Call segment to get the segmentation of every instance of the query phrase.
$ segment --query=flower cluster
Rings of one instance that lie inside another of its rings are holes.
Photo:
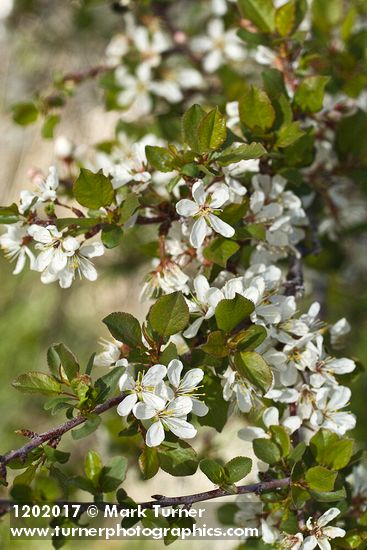
[[[361,6],[346,15],[344,28],[334,33],[334,19],[312,2],[265,2],[218,0],[198,2],[185,2],[195,13],[178,24],[175,3],[164,3],[147,16],[149,8],[137,6],[121,17],[122,32],[112,39],[106,51],[103,81],[107,108],[118,111],[119,121],[111,140],[83,150],[60,136],[54,150],[67,177],[61,178],[52,166],[47,177],[33,173],[34,190],[21,192],[19,204],[0,208],[6,231],[0,238],[0,246],[19,274],[27,262],[44,283],[56,282],[68,289],[77,274],[93,281],[98,277],[91,259],[120,244],[126,235],[144,249],[151,262],[141,288],[141,300],[154,301],[143,324],[129,314],[114,313],[104,320],[114,339],[102,341],[103,349],[92,361],[94,367],[110,369],[105,376],[118,382],[118,415],[144,439],[138,445],[155,457],[168,445],[195,438],[202,422],[220,432],[228,419],[236,415],[243,424],[238,433],[240,449],[251,442],[261,480],[288,481],[263,497],[261,514],[244,498],[234,519],[240,524],[250,521],[262,529],[262,541],[273,548],[294,549],[331,548],[330,540],[346,536],[345,527],[366,512],[367,500],[364,465],[349,466],[355,459],[352,441],[346,436],[357,424],[351,409],[351,381],[358,372],[357,362],[341,352],[351,328],[344,317],[331,326],[321,320],[317,272],[318,252],[326,247],[326,264],[359,251],[359,265],[364,266],[363,238],[350,250],[341,250],[356,231],[366,226],[366,208],[359,185],[366,180],[366,150],[354,136],[355,127],[367,129],[366,94],[359,94],[366,77],[354,78],[364,60],[358,58],[349,78],[343,79],[364,41],[350,30]],[[218,462],[203,473],[223,490],[235,493],[238,471]],[[77,396],[78,404],[97,396],[101,386]],[[326,49],[319,35],[326,29],[333,39]],[[65,207],[75,217],[63,219],[59,212]],[[254,85],[260,72],[265,86]],[[352,495],[349,513],[344,501]]]
[[[181,361],[174,359],[166,366],[159,364],[150,367],[144,375],[140,370],[136,375],[132,367],[128,367],[119,380],[119,390],[127,394],[118,406],[117,411],[119,415],[126,417],[131,413],[138,419],[149,425],[145,435],[146,444],[150,447],[159,446],[165,438],[165,430],[170,431],[179,438],[188,439],[194,438],[197,432],[193,425],[187,422],[187,415],[191,413],[201,416],[205,416],[209,409],[199,398],[197,391],[204,375],[203,371],[198,368],[187,371],[181,379],[183,365]],[[167,375],[168,385],[164,380]]]

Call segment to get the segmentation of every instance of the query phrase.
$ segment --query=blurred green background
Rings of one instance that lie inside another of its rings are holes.
[[[50,419],[48,412],[44,411],[42,398],[18,393],[11,385],[12,380],[24,371],[46,369],[46,349],[54,342],[63,341],[74,351],[82,362],[86,362],[92,351],[98,350],[98,338],[107,334],[100,320],[113,310],[129,311],[142,318],[146,308],[137,302],[137,298],[144,271],[140,263],[136,237],[132,236],[121,245],[121,250],[115,250],[96,263],[101,276],[96,283],[76,282],[70,290],[62,290],[55,284],[47,286],[41,284],[37,273],[26,271],[17,277],[11,274],[12,266],[0,255],[0,367],[1,371],[0,400],[1,433],[0,453],[22,444],[24,439],[14,432],[22,427],[40,431],[61,421],[61,416]],[[120,25],[120,16],[112,11],[108,1],[96,1],[18,0],[7,18],[0,18],[0,153],[2,160],[0,183],[0,203],[5,204],[17,199],[20,190],[28,187],[27,171],[34,167],[46,170],[54,160],[52,143],[41,140],[39,126],[35,125],[25,129],[14,127],[8,110],[13,102],[26,99],[37,89],[47,88],[54,72],[85,69],[98,62],[110,38]],[[335,243],[313,261],[322,269],[321,274],[310,273],[314,286],[305,300],[309,302],[316,298],[322,302],[324,318],[333,321],[345,316],[354,328],[347,342],[346,353],[363,361],[367,354],[367,300],[366,243],[351,237],[343,243]],[[92,83],[87,83],[68,105],[57,135],[64,135],[80,143],[90,144],[109,137],[117,118],[116,114],[103,112],[101,98]],[[367,376],[363,373],[354,384],[354,397],[351,407],[362,419],[354,432],[362,447],[367,445],[367,425],[363,421],[367,392]],[[89,548],[120,548],[129,544],[129,548],[155,548],[162,545],[159,541],[130,543],[96,541],[87,543]],[[101,430],[92,442],[102,454],[108,455],[108,433]],[[11,548],[51,548],[50,542],[11,542]],[[176,485],[173,491],[178,494],[190,491],[189,483],[166,477],[164,482]],[[0,548],[8,548],[10,543],[6,539],[7,519],[0,531]],[[84,461],[84,443],[73,450],[76,460]],[[218,442],[230,455],[231,449],[226,447],[231,437],[230,429],[227,437],[218,438]],[[155,490],[152,485],[142,487],[146,498]],[[124,451],[117,440],[112,443],[114,452]],[[64,449],[72,449],[72,441],[65,437]],[[136,490],[137,479],[131,479],[130,484]],[[175,543],[178,550],[189,543]],[[119,421],[110,411],[111,422]],[[105,135],[99,134],[101,126]],[[86,445],[91,446],[89,437]]]

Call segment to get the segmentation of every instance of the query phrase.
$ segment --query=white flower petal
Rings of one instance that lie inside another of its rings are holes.
[[[190,439],[196,437],[197,431],[192,424],[181,418],[164,417],[163,421],[166,426],[178,437],[184,439]]]
[[[170,382],[174,388],[178,388],[180,384],[180,380],[182,369],[183,371],[183,366],[182,362],[176,359],[173,359],[169,364],[167,368],[167,375]]]
[[[215,231],[223,236],[228,238],[232,237],[235,233],[235,232],[234,228],[213,214],[210,213],[208,216],[210,223],[212,227]]]
[[[120,403],[117,408],[117,413],[121,416],[128,416],[132,410],[137,401],[137,396],[134,392],[133,394],[127,395]]]
[[[320,517],[317,521],[317,523],[319,527],[323,527],[329,523],[334,519],[340,514],[340,510],[335,507],[333,507],[328,510],[322,515]]]
[[[277,408],[275,407],[269,407],[264,411],[263,416],[263,421],[266,427],[268,427],[268,428],[273,425],[279,425],[279,412]]]
[[[142,381],[142,385],[146,387],[149,386],[156,386],[165,376],[167,372],[167,367],[161,364],[157,364],[149,368],[144,375]]]
[[[207,233],[207,225],[205,219],[201,216],[194,224],[191,231],[190,237],[190,241],[191,245],[195,248],[199,248],[202,245]]]
[[[183,336],[186,338],[192,338],[196,336],[204,320],[204,317],[201,317],[197,319],[183,332]]]
[[[194,201],[187,199],[181,199],[176,205],[176,210],[179,215],[187,217],[195,216],[199,211],[199,207],[198,206]]]
[[[133,408],[133,413],[136,418],[141,420],[153,418],[156,414],[157,411],[153,408],[142,402],[138,402]]]
[[[205,203],[207,195],[204,188],[203,182],[199,180],[199,181],[195,182],[192,189],[192,194],[195,201],[199,206],[203,206]]]
[[[161,421],[159,420],[158,420],[151,425],[147,431],[146,436],[146,442],[147,446],[152,447],[159,446],[162,442],[164,440],[165,434],[163,426]]]
[[[199,368],[193,368],[188,371],[184,376],[181,382],[180,387],[181,390],[186,392],[194,390],[199,384],[202,381],[204,374],[203,370]]]
[[[227,185],[223,184],[217,186],[215,190],[211,195],[210,207],[216,209],[221,207],[229,198],[229,190]]]

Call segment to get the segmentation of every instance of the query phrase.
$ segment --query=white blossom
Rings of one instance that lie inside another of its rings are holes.
[[[253,403],[253,388],[229,366],[223,374],[223,398],[227,401],[231,401],[234,399],[240,411],[246,413],[252,409]]]
[[[81,245],[75,237],[66,236],[54,226],[50,226],[44,227],[36,225],[32,225],[29,229],[29,233],[37,243],[34,247],[38,250],[42,250],[35,260],[35,270],[42,272],[41,281],[46,284],[53,282],[58,280],[61,288],[70,288],[77,272],[81,278],[83,276],[90,281],[95,281],[97,278],[97,272],[89,258],[103,255],[104,249],[102,243],[96,242]]]
[[[158,395],[158,388],[166,374],[167,370],[164,365],[158,364],[149,368],[145,374],[139,372],[136,380],[130,371],[124,372],[119,381],[119,390],[128,394],[120,403],[117,408],[118,414],[122,416],[128,416],[132,410],[135,415],[135,406],[139,400],[152,407],[163,408],[165,405],[165,400]]]
[[[318,546],[321,550],[331,550],[330,539],[332,539],[345,536],[346,532],[344,529],[327,525],[332,521],[340,514],[340,510],[337,508],[330,508],[320,517],[315,522],[311,516],[307,521],[306,526],[310,534],[310,535],[305,538],[303,542],[302,550],[312,550]]]
[[[34,269],[35,258],[34,255],[28,246],[29,242],[32,240],[23,224],[20,222],[15,224],[5,225],[6,233],[0,236],[0,246],[4,253],[6,258],[11,262],[15,261],[16,263],[12,274],[19,274],[24,268],[27,258],[29,259],[30,269]]]
[[[192,188],[192,195],[194,200],[184,199],[180,200],[176,205],[176,209],[179,215],[187,217],[194,217],[196,220],[192,228],[190,236],[190,242],[195,248],[199,248],[202,244],[207,234],[208,225],[216,232],[227,238],[233,237],[235,231],[230,225],[223,221],[215,214],[227,201],[229,197],[229,188],[224,184],[217,186],[213,193],[205,191],[203,181],[197,181]]]
[[[127,359],[121,357],[121,343],[115,340],[111,341],[103,339],[101,339],[101,344],[103,348],[103,351],[96,355],[94,359],[94,365],[98,367],[111,367],[128,366]]]
[[[199,395],[197,392],[200,386],[199,385],[204,376],[203,370],[199,368],[193,368],[186,372],[182,378],[181,377],[183,366],[182,362],[174,358],[168,365],[167,370],[167,375],[173,391],[169,395],[170,399],[183,395],[190,397],[192,401],[192,412],[198,416],[205,416],[209,411],[209,409],[205,403],[198,399]]]
[[[196,436],[197,431],[191,423],[187,422],[187,415],[192,411],[192,400],[187,396],[180,396],[175,399],[162,406],[154,406],[141,402],[136,405],[134,409],[134,415],[141,420],[153,420],[146,433],[146,444],[150,447],[158,446],[162,443],[165,437],[165,429],[170,431],[179,438],[184,439],[190,439]]]
[[[128,73],[125,67],[121,66],[116,69],[115,76],[117,81],[124,89],[118,95],[118,103],[127,110],[122,114],[122,119],[128,122],[132,122],[139,118],[147,115],[151,112],[153,104],[151,93],[163,98],[170,103],[178,103],[182,98],[182,93],[177,83],[173,81],[153,81],[150,65],[142,64],[137,67],[135,75]]]
[[[342,436],[348,431],[355,427],[356,421],[354,414],[340,410],[347,406],[350,400],[351,391],[348,387],[341,386],[334,387],[323,387],[318,390],[316,401],[316,409],[313,413],[310,419],[311,425],[316,428],[322,427],[330,430]]]
[[[214,19],[209,22],[206,35],[193,38],[191,42],[191,46],[194,51],[199,53],[204,54],[203,62],[203,66],[206,71],[210,73],[214,72],[227,60],[232,60],[238,62],[242,61],[245,57],[245,50],[241,41],[237,36],[236,31],[233,29],[226,31],[224,27],[224,22],[220,19]]]
[[[21,191],[20,196],[19,212],[23,214],[31,208],[35,209],[38,204],[49,201],[54,201],[57,197],[57,190],[59,183],[58,175],[56,167],[52,166],[49,169],[49,175],[45,178],[40,174],[37,173],[34,178],[37,186],[36,192],[27,190]]]

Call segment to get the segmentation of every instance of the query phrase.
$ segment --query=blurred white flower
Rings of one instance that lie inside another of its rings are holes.
[[[279,415],[279,410],[275,407],[269,407],[264,412],[262,416],[263,422],[266,428],[270,428],[272,426],[283,426],[290,435],[300,428],[302,421],[298,416],[286,416],[280,422]],[[238,436],[246,441],[251,441],[257,438],[269,438],[270,434],[260,427],[249,427],[242,428],[238,433]]]
[[[23,269],[25,265],[27,257],[28,257],[30,264],[30,269],[34,269],[35,258],[34,255],[28,246],[29,243],[32,239],[25,228],[20,221],[19,223],[4,225],[4,229],[8,232],[0,236],[0,246],[4,253],[6,258],[11,262],[16,261],[16,264],[12,274],[19,274]]]
[[[203,62],[203,66],[206,71],[210,73],[215,72],[221,65],[227,61],[241,62],[245,57],[245,50],[241,41],[238,37],[235,29],[226,31],[222,19],[214,19],[209,22],[206,35],[193,38],[191,42],[191,46],[194,51],[198,53],[204,54]]]
[[[20,196],[19,212],[23,214],[31,208],[34,209],[42,202],[53,201],[57,198],[57,190],[59,183],[58,175],[56,167],[52,166],[49,169],[49,175],[45,178],[41,175],[37,173],[34,177],[37,186],[37,190],[33,192],[34,191],[25,190],[21,191]]]

